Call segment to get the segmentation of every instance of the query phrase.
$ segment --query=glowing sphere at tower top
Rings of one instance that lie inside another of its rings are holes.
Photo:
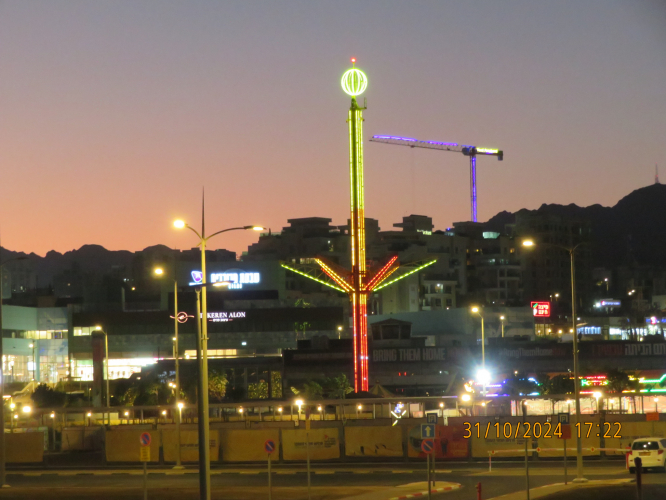
[[[354,68],[345,71],[342,77],[341,84],[344,92],[351,96],[356,96],[362,94],[367,87],[368,80],[366,75],[361,70]]]

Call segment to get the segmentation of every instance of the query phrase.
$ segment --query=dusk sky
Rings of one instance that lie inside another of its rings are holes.
[[[467,157],[455,153],[404,148],[367,142],[373,134],[388,134],[503,148],[505,161],[479,158],[479,219],[484,221],[503,210],[536,209],[543,203],[613,205],[632,190],[654,183],[655,163],[660,165],[666,183],[666,2],[662,0],[488,1],[244,1],[0,1],[0,228],[3,247],[43,255],[49,250],[68,251],[89,243],[134,251],[160,243],[176,248],[191,248],[196,242],[193,235],[171,229],[173,218],[180,217],[200,228],[201,189],[206,188],[208,232],[239,225],[260,224],[279,232],[289,218],[320,216],[344,225],[349,215],[348,137],[346,119],[349,100],[339,83],[352,55],[369,78],[364,116],[366,216],[378,219],[384,231],[411,213],[433,216],[437,230],[469,218],[469,174]],[[211,247],[242,251],[258,237],[249,231],[211,239]]]

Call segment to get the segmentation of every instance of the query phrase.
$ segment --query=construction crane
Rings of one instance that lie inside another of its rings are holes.
[[[477,154],[493,156],[497,156],[499,161],[503,161],[503,151],[497,149],[476,147],[471,145],[462,145],[455,143],[451,143],[436,141],[423,141],[412,138],[383,135],[375,135],[369,140],[372,142],[405,146],[439,150],[457,152],[470,157],[470,187],[471,209],[472,222],[478,222],[477,209],[476,165],[476,158]]]

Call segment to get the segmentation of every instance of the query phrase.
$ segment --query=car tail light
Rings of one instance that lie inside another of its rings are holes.
[[[658,449],[658,455],[662,455],[664,452],[663,448],[662,450],[661,448],[659,451]]]

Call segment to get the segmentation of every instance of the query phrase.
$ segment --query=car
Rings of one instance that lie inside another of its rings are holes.
[[[662,472],[666,472],[665,463],[666,439],[659,437],[647,437],[634,440],[631,446],[631,451],[628,458],[629,462],[629,469],[630,473],[635,473],[635,459],[640,457],[642,462],[642,468],[646,469],[650,468]]]

